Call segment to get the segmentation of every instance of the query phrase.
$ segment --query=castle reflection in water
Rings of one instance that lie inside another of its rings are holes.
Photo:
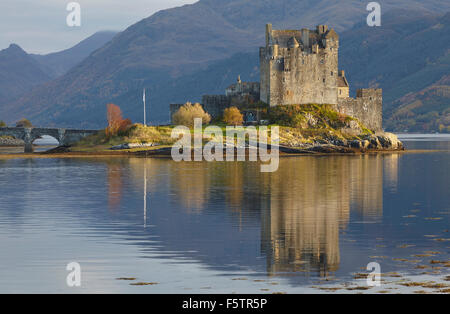
[[[122,175],[130,175],[134,185],[139,189],[144,187],[144,171],[149,181],[149,193],[156,193],[158,185],[165,184],[170,193],[168,203],[173,202],[181,215],[201,215],[211,211],[226,211],[228,216],[241,232],[251,225],[259,224],[260,234],[260,251],[266,261],[267,274],[287,272],[318,272],[322,277],[339,269],[340,261],[339,235],[346,229],[351,213],[356,215],[363,221],[375,222],[381,219],[383,211],[383,184],[393,190],[397,187],[399,154],[376,154],[374,155],[281,158],[279,170],[273,173],[259,173],[259,163],[247,162],[194,162],[176,163],[168,160],[148,159],[133,159],[108,162],[110,210],[114,212],[121,193]],[[222,202],[227,205],[222,207],[216,205]],[[144,212],[153,210],[145,207]],[[174,231],[180,226],[173,225]],[[123,167],[118,167],[116,163],[121,163]]]

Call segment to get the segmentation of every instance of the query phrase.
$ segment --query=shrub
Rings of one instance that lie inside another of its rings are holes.
[[[186,104],[179,108],[179,110],[172,115],[172,120],[175,125],[184,125],[190,127],[194,127],[194,118],[201,118],[203,124],[208,124],[211,120],[211,116],[203,110],[202,106],[198,103],[193,104],[188,101]]]
[[[33,127],[32,123],[27,119],[24,118],[20,120],[16,123],[16,127],[29,128]]]
[[[237,107],[229,107],[231,108],[226,108],[224,111],[223,118],[224,122],[228,125],[233,125],[235,126],[244,124],[243,123],[243,115],[239,110]]]
[[[105,130],[105,133],[107,137],[118,135],[127,131],[128,129],[132,124],[131,120],[129,119],[123,119],[121,109],[117,105],[111,104],[107,104],[107,114],[108,126]]]
[[[135,124],[129,128],[125,137],[125,141],[132,143],[158,143],[162,145],[167,145],[172,144],[176,140],[171,138],[171,134],[172,128],[165,126],[146,126],[142,124]]]

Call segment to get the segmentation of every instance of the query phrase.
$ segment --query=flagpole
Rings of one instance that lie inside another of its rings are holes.
[[[143,93],[143,97],[144,113],[144,125],[146,125],[146,100],[145,93],[145,89],[144,87]]]

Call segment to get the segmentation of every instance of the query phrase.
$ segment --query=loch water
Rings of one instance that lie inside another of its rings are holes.
[[[401,138],[409,151],[349,156],[305,156],[280,158],[279,170],[273,173],[261,173],[258,162],[175,162],[169,159],[121,158],[0,158],[0,292],[5,293],[92,293],[259,293],[282,292],[293,293],[310,292],[310,288],[330,279],[337,284],[354,280],[354,274],[363,271],[370,262],[380,263],[381,271],[413,275],[424,272],[418,265],[430,265],[431,259],[450,260],[450,197],[449,192],[450,136],[405,135]],[[69,287],[65,281],[69,273],[65,266],[76,261],[81,267],[81,287]],[[154,283],[150,285],[131,285],[138,282]],[[426,256],[429,250],[440,254]],[[438,273],[446,275],[444,267]],[[136,280],[116,280],[123,277]]]

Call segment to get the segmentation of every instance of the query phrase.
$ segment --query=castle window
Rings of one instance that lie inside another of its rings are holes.
[[[331,71],[331,76],[333,76],[333,71]]]
[[[323,83],[325,83],[325,78],[323,78]]]
[[[320,61],[320,64],[324,64],[324,60],[322,58]]]

